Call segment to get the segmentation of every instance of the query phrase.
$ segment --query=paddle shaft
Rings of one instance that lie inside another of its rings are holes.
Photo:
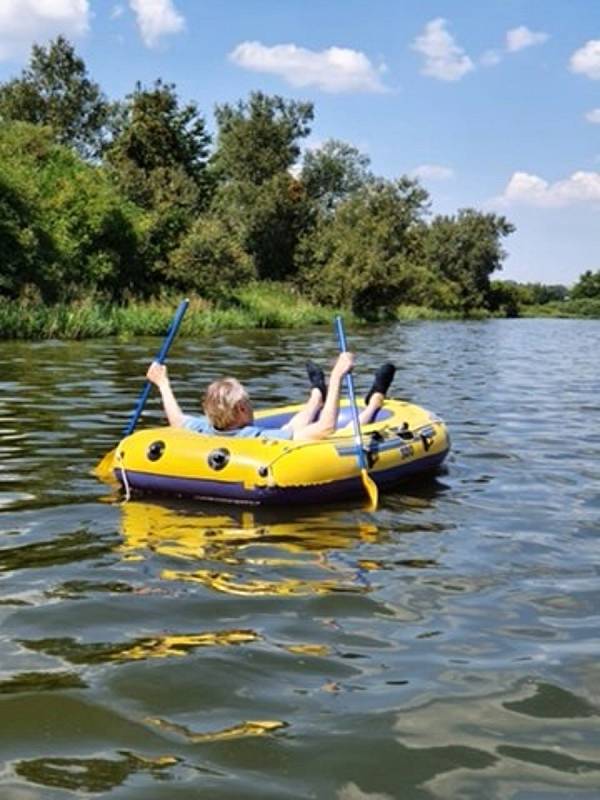
[[[346,385],[349,398],[353,424],[354,436],[357,448],[357,459],[361,470],[366,470],[368,466],[365,453],[363,448],[359,416],[356,403],[353,376],[351,372],[348,372],[345,377]],[[343,321],[341,316],[336,316],[335,320],[335,324],[340,350],[343,352],[347,351],[347,345]]]
[[[155,360],[162,365],[166,359],[169,350],[176,335],[189,304],[189,299],[184,299],[180,304],[173,318],[161,347]],[[151,382],[147,380],[140,394],[135,408],[123,432],[124,437],[130,435],[135,428],[144,408],[152,387]]]

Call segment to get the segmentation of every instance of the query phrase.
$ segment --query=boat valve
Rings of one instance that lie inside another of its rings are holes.
[[[161,458],[165,450],[166,446],[164,442],[159,440],[151,443],[148,447],[146,453],[148,460],[155,462]]]
[[[225,448],[219,448],[212,451],[208,454],[207,461],[210,468],[216,471],[222,470],[228,463],[230,459],[230,452]]]

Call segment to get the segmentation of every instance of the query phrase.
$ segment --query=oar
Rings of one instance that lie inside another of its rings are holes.
[[[177,333],[189,303],[189,299],[184,299],[180,304],[171,322],[163,343],[155,360],[159,363],[164,363],[169,350],[174,339]],[[151,381],[146,380],[143,388],[140,394],[135,408],[128,422],[123,431],[123,436],[128,436],[133,432],[141,415],[152,387]],[[110,476],[112,472],[115,453],[114,448],[104,456],[97,465],[94,470],[95,474],[102,478]]]
[[[354,435],[356,446],[356,455],[361,472],[362,482],[370,502],[370,510],[376,510],[378,503],[378,489],[376,484],[368,473],[368,466],[365,452],[363,448],[359,416],[356,404],[353,377],[350,371],[346,376],[346,384],[351,408],[354,431]],[[345,332],[342,317],[337,315],[335,322],[339,345],[341,351],[347,351],[347,346]]]

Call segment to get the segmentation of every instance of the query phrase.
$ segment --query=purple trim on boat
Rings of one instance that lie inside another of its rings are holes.
[[[290,487],[256,487],[249,490],[239,483],[167,476],[126,470],[127,484],[134,490],[225,501],[258,504],[323,503],[358,497],[364,491],[361,477],[357,476],[324,484]],[[420,473],[431,472],[438,468],[448,453],[448,449],[440,453],[429,456],[376,473],[370,473],[379,488],[386,488]],[[117,478],[123,483],[120,468],[114,471]]]

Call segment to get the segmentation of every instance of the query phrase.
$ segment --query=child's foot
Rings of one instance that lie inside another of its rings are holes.
[[[319,366],[310,361],[306,363],[307,374],[312,388],[317,388],[321,393],[323,401],[325,401],[327,391],[324,372]]]
[[[379,393],[386,395],[395,375],[396,367],[391,362],[387,362],[378,368],[375,374],[373,383],[365,398],[366,405],[368,405],[372,395],[375,393]]]

